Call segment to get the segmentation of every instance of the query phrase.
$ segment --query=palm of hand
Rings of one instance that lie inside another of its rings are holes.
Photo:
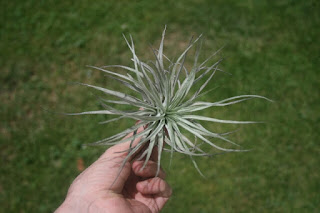
[[[81,204],[81,212],[109,212],[136,213],[155,213],[161,210],[171,195],[171,187],[164,181],[165,173],[161,169],[157,178],[156,176],[157,164],[152,160],[147,163],[146,167],[142,170],[143,161],[136,161],[132,163],[127,162],[117,178],[119,170],[119,165],[125,156],[116,154],[115,149],[120,147],[113,147],[108,150],[93,164],[78,176],[71,186],[68,193],[67,201],[69,196],[71,198],[77,198]]]
[[[155,170],[155,166],[154,162],[149,162],[145,170],[139,171],[143,162],[135,162],[132,167],[131,172],[120,194],[115,193],[113,198],[108,201],[113,203],[112,205],[106,204],[108,206],[114,206],[114,212],[135,212],[140,213],[159,212],[167,201],[171,193],[171,189],[169,189],[167,184],[159,177],[155,178],[147,179]],[[143,183],[148,183],[147,185],[143,186],[142,182]],[[161,176],[163,177],[164,173],[161,171]]]
[[[157,149],[155,148],[152,153],[150,159],[143,170],[141,169],[143,165],[144,161],[139,161],[127,162],[119,174],[119,168],[128,153],[120,152],[129,148],[130,142],[116,145],[110,148],[95,162],[78,176],[69,188],[67,197],[63,204],[58,208],[56,212],[68,212],[87,213],[91,212],[98,213],[102,212],[115,213],[156,213],[161,210],[171,195],[172,191],[165,179],[165,174],[161,168],[156,178],[157,170]],[[141,139],[137,138],[134,142],[135,145]],[[126,137],[131,137],[132,133]],[[140,128],[138,132],[142,130]]]

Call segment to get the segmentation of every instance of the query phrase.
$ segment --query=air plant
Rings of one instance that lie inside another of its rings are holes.
[[[91,145],[113,145],[126,142],[131,141],[130,147],[126,150],[127,154],[120,170],[128,160],[139,153],[139,160],[144,159],[143,169],[149,160],[154,147],[158,147],[158,174],[163,150],[171,152],[171,159],[174,152],[182,153],[190,157],[195,167],[199,172],[202,175],[193,157],[196,156],[209,156],[214,154],[205,151],[197,142],[188,138],[182,131],[186,131],[192,134],[196,138],[216,149],[225,152],[232,152],[247,151],[242,149],[236,149],[224,148],[215,144],[210,139],[217,139],[238,146],[224,136],[232,132],[222,133],[216,133],[209,130],[200,124],[200,121],[231,124],[243,124],[258,123],[253,121],[244,121],[224,120],[193,114],[198,111],[213,107],[221,107],[234,104],[255,98],[268,99],[258,95],[241,95],[214,102],[197,101],[197,98],[206,93],[204,90],[216,72],[224,72],[219,68],[222,58],[208,65],[211,59],[218,54],[219,50],[202,62],[199,62],[199,57],[201,46],[201,35],[194,40],[191,40],[188,46],[176,60],[172,61],[165,56],[163,52],[164,46],[165,29],[164,29],[159,49],[157,50],[152,49],[155,58],[154,62],[146,63],[140,60],[136,54],[133,40],[130,34],[130,42],[124,35],[124,38],[132,54],[133,67],[118,65],[113,65],[101,67],[90,66],[90,67],[101,71],[134,92],[136,96],[131,95],[97,86],[81,83],[80,84],[100,91],[118,99],[112,100],[100,99],[104,110],[73,113],[71,115],[99,114],[108,115],[116,115],[119,117],[108,120],[102,123],[107,123],[126,118],[137,120],[139,123],[117,134],[94,143]],[[185,63],[187,55],[195,45],[196,49],[192,69],[187,70]],[[124,105],[129,105],[136,108],[132,111],[124,111],[115,108],[109,104]],[[113,71],[108,70],[111,68],[119,68],[124,69],[127,73],[126,75]],[[133,145],[134,138],[142,138],[136,145]],[[133,136],[123,139],[128,133],[134,132]],[[197,85],[197,90],[192,93],[191,89]],[[142,126],[146,127],[140,132],[136,132]],[[169,67],[164,65],[169,63]]]

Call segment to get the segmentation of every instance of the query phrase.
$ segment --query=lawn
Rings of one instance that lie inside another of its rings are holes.
[[[114,64],[131,65],[129,51],[122,36],[132,34],[139,55],[146,60],[153,59],[149,45],[156,47],[159,43],[164,25],[168,26],[165,44],[165,54],[172,58],[176,57],[187,45],[191,37],[204,33],[205,39],[201,59],[225,45],[220,56],[225,58],[222,68],[233,75],[217,74],[208,87],[217,89],[201,98],[207,101],[214,101],[241,94],[258,94],[274,99],[274,103],[261,100],[254,100],[221,109],[212,108],[203,113],[219,118],[238,120],[264,120],[267,124],[249,125],[207,125],[208,129],[220,131],[240,128],[231,138],[252,152],[230,153],[212,158],[196,158],[200,168],[207,178],[203,179],[194,168],[188,157],[175,154],[172,165],[169,169],[168,153],[163,156],[163,166],[167,173],[169,182],[173,189],[173,195],[163,212],[317,212],[320,201],[319,167],[320,161],[319,133],[316,124],[320,122],[320,76],[319,72],[320,62],[320,1],[296,1],[292,0],[270,1],[265,0],[229,1],[218,0],[134,1],[89,1],[85,0],[73,1],[52,0],[44,1],[29,0],[25,1],[14,0],[1,2],[0,25],[0,153],[1,157],[0,176],[0,212],[53,212],[64,199],[69,185],[79,173],[79,161],[83,160],[85,166],[89,166],[108,147],[95,147],[83,148],[82,144],[93,142],[116,133],[135,122],[131,120],[123,120],[113,124],[99,125],[108,116],[64,116],[48,112],[44,109],[57,112],[77,112],[102,108],[91,90],[70,83],[83,82],[107,87],[115,90],[122,88],[100,73],[89,68],[85,65],[100,66]]]

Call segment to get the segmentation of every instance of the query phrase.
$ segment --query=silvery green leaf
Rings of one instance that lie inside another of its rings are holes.
[[[182,118],[187,119],[192,119],[206,121],[214,122],[219,123],[237,124],[249,124],[256,123],[260,123],[262,122],[252,121],[241,121],[225,120],[217,119],[203,116],[193,115],[183,115]]]
[[[243,102],[252,99],[263,99],[269,101],[273,101],[260,95],[240,95],[212,102],[198,101],[200,97],[212,90],[206,90],[212,79],[217,71],[225,72],[218,67],[223,59],[213,60],[223,47],[215,52],[201,63],[200,54],[202,43],[202,34],[194,40],[192,39],[176,60],[170,60],[164,53],[164,42],[166,31],[166,26],[162,34],[160,44],[158,49],[151,48],[154,59],[151,63],[141,61],[136,53],[135,46],[131,35],[127,38],[123,36],[132,56],[133,66],[113,65],[99,67],[89,66],[105,73],[105,75],[119,82],[124,89],[130,90],[130,94],[101,87],[83,83],[81,85],[95,89],[113,97],[113,99],[98,98],[105,110],[95,110],[76,113],[64,113],[68,115],[87,115],[102,114],[119,116],[99,123],[105,124],[125,118],[139,121],[139,123],[113,136],[97,141],[92,145],[114,145],[122,143],[129,143],[128,148],[120,151],[127,154],[119,170],[119,175],[126,162],[134,160],[144,160],[143,169],[151,158],[154,148],[158,149],[156,177],[159,173],[162,151],[170,151],[170,165],[175,151],[189,156],[196,169],[203,176],[193,156],[210,156],[222,153],[207,152],[203,144],[208,144],[211,148],[225,152],[239,152],[248,150],[221,147],[216,144],[216,139],[232,144],[232,146],[240,146],[226,137],[233,132],[217,133],[212,125],[209,129],[202,126],[202,122],[209,122],[238,125],[243,124],[261,123],[256,121],[246,121],[228,120],[203,116],[193,114],[196,112],[213,107],[223,107]],[[190,66],[188,59],[191,49],[196,46],[193,62]],[[199,142],[190,140],[184,133],[185,131],[192,134]],[[121,110],[116,107],[119,105],[125,105],[133,110]],[[111,70],[113,68],[127,72],[123,74]],[[133,136],[123,138],[133,131]],[[143,130],[137,132],[143,126]],[[141,139],[136,143],[137,138]]]

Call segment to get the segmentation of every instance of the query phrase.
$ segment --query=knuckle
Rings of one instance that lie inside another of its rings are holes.
[[[158,188],[160,192],[162,192],[166,191],[167,185],[165,181],[159,178],[157,181],[158,181]]]

